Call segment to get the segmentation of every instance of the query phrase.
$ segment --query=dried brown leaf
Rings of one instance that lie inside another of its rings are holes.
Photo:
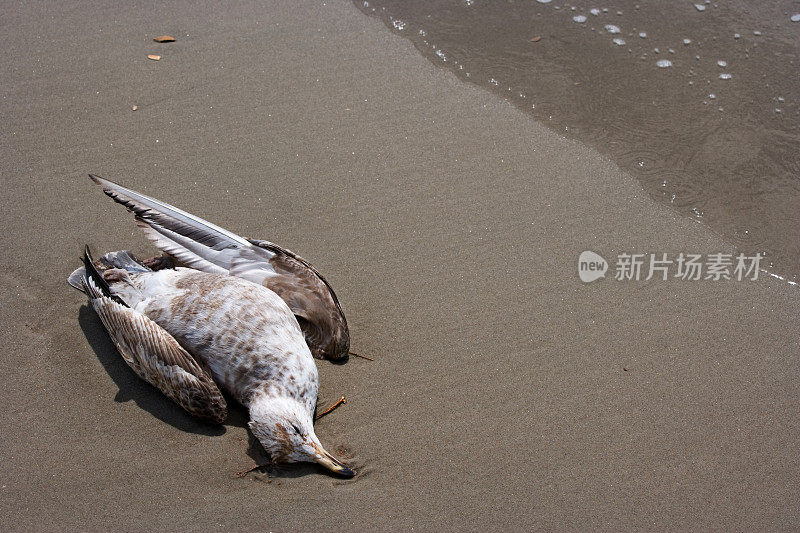
[[[153,40],[160,43],[167,42],[174,42],[175,38],[171,36],[167,35],[163,35],[161,36],[155,37]]]
[[[161,55],[152,54],[148,54],[147,57],[149,59],[157,61],[161,59]]]
[[[540,36],[535,36],[528,41],[530,42],[538,42],[540,41],[542,37]]]

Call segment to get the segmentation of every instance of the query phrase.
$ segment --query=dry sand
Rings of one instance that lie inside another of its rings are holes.
[[[593,151],[555,135],[498,98],[438,70],[402,40],[343,0],[330,2],[217,4],[151,3],[4,6],[2,21],[2,228],[2,411],[0,425],[0,529],[225,529],[530,528],[791,528],[799,521],[798,290],[768,278],[755,282],[601,282],[585,285],[577,279],[578,252],[717,252],[731,248],[705,228],[653,203],[632,178]],[[317,424],[325,447],[347,454],[361,474],[350,482],[333,478],[312,467],[291,469],[278,476],[232,477],[257,457],[238,409],[222,429],[197,424],[125,367],[81,296],[64,283],[86,241],[99,252],[126,247],[143,254],[150,250],[127,214],[91,185],[85,173],[95,172],[178,205],[242,234],[274,240],[311,260],[335,286],[350,322],[354,349],[377,357],[374,363],[354,358],[342,366],[320,363],[322,404],[346,394],[349,403]],[[151,38],[172,33],[178,42],[158,45]]]

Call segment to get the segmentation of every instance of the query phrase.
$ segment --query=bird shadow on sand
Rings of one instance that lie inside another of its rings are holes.
[[[158,419],[184,432],[213,436],[223,435],[226,431],[224,426],[205,423],[194,418],[154,387],[140,378],[135,373],[125,362],[105,330],[99,318],[92,309],[85,305],[79,310],[79,324],[98,359],[119,390],[113,401],[120,402],[134,401],[139,407]],[[246,426],[246,418],[235,407],[230,409],[226,424]],[[226,398],[231,408],[231,400]]]

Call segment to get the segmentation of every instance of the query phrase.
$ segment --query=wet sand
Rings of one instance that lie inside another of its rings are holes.
[[[592,146],[636,178],[653,199],[701,222],[748,254],[762,252],[767,270],[790,281],[800,282],[800,197],[797,186],[800,127],[800,86],[796,74],[800,49],[797,37],[798,23],[791,20],[797,4],[789,0],[757,4],[740,0],[717,3],[615,1],[609,4],[548,2],[477,2],[458,0],[352,0],[363,13],[380,18],[390,30],[410,40],[423,55],[463,80],[494,92],[560,134]]]
[[[788,529],[799,523],[798,289],[769,278],[746,282],[580,282],[575,268],[579,252],[726,252],[734,248],[699,224],[653,202],[636,181],[593,150],[549,131],[500,98],[434,67],[404,40],[342,0],[324,3],[244,3],[223,9],[186,3],[6,8],[2,25],[2,228],[0,332],[4,349],[0,423],[0,529],[353,529],[648,528]],[[184,208],[241,234],[273,240],[310,259],[335,287],[350,323],[354,350],[377,358],[320,365],[322,406],[346,394],[348,403],[316,424],[325,446],[347,457],[361,475],[344,482],[311,467],[234,478],[261,455],[249,439],[244,412],[236,409],[222,429],[196,423],[126,368],[83,298],[64,283],[86,241],[99,251],[126,248],[143,255],[151,250],[127,214],[91,185],[85,173],[95,172]],[[151,37],[172,33],[178,42],[156,45]]]

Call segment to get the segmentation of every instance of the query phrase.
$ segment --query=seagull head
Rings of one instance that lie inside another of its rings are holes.
[[[274,461],[287,463],[296,462],[314,462],[337,474],[346,477],[353,477],[355,472],[325,450],[314,431],[312,416],[301,402],[291,398],[266,397],[250,406],[251,421],[247,425]]]

